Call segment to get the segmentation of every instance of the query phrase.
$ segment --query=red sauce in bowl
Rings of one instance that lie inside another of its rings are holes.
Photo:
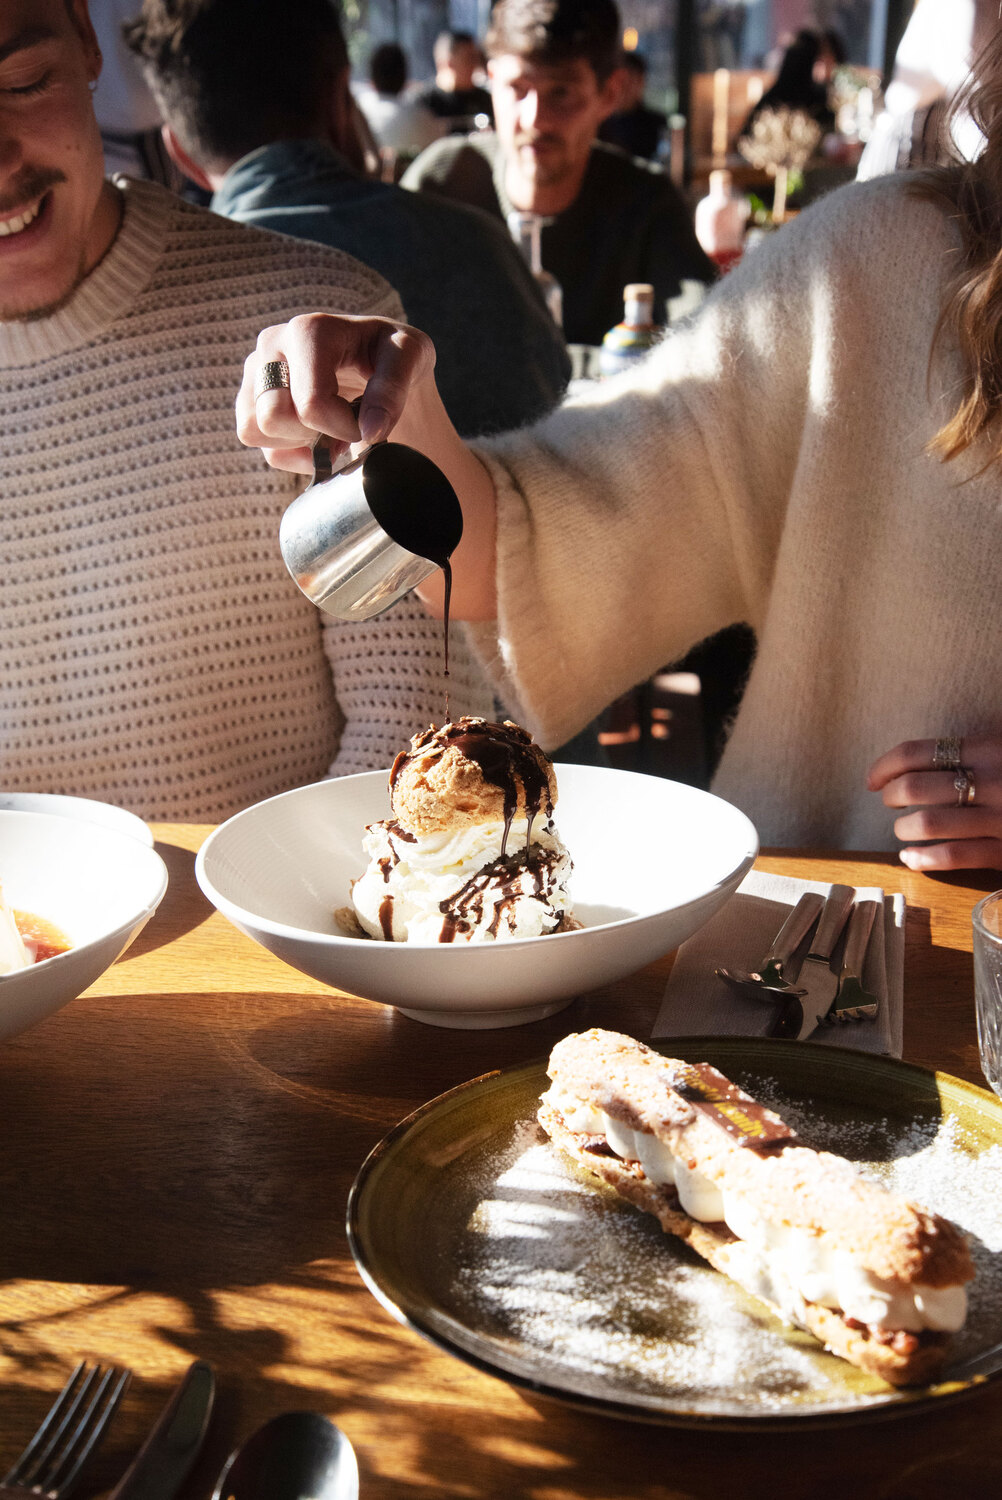
[[[24,942],[35,949],[35,963],[69,950],[72,945],[62,932],[53,924],[38,916],[15,909],[13,913],[15,923]]]

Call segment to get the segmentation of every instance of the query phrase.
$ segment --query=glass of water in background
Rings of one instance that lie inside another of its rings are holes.
[[[981,1065],[987,1081],[995,1093],[1002,1096],[1002,890],[984,897],[973,910],[973,944],[977,1025]]]

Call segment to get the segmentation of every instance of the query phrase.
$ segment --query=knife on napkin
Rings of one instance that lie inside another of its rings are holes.
[[[798,987],[807,991],[802,997],[803,1020],[798,1036],[799,1041],[804,1039],[816,1030],[820,1018],[827,1013],[836,997],[839,979],[831,965],[831,958],[855,900],[855,888],[839,884],[833,884],[819,920],[810,949],[802,965],[796,982]]]
[[[203,1361],[196,1361],[190,1367],[127,1471],[111,1494],[110,1500],[172,1500],[197,1456],[207,1429],[213,1405],[215,1382],[212,1367]]]

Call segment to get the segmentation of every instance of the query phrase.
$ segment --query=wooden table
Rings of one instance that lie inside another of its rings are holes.
[[[364,1500],[416,1500],[420,1497],[525,1497],[529,1500],[678,1500],[682,1497],[867,1496],[909,1499],[996,1493],[1002,1480],[1002,1384],[941,1412],[820,1432],[703,1434],[591,1417],[551,1403],[539,1403],[445,1355],[393,1322],[362,1285],[347,1250],[343,1213],[358,1164],[390,1127],[424,1101],[475,1074],[540,1057],[565,1032],[600,1023],[648,1037],[671,963],[668,958],[542,1022],[501,1031],[465,1032],[426,1027],[381,1006],[339,995],[285,967],[214,913],[194,883],[193,856],[209,829],[165,824],[154,830],[172,880],[162,908],[132,949],[86,995],[37,1028],[0,1048],[0,1473],[22,1447],[78,1356],[130,1362],[137,1374],[83,1497],[111,1487],[184,1369],[197,1356],[213,1362],[220,1380],[216,1412],[204,1452],[183,1493],[187,1500],[206,1500],[228,1451],[260,1422],[284,1410],[315,1407],[337,1420],[357,1447]],[[762,856],[764,869],[904,891],[908,901],[905,1057],[981,1083],[973,1015],[969,912],[999,877],[923,877],[881,857],[783,854]]]

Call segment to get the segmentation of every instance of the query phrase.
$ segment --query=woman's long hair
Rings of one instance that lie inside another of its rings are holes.
[[[947,205],[962,237],[960,268],[947,284],[934,344],[945,334],[951,334],[958,345],[964,369],[961,400],[957,409],[929,445],[944,460],[953,459],[984,438],[991,448],[986,465],[1002,457],[1002,294],[1002,28],[998,28],[974,65],[971,82],[956,100],[950,114],[966,109],[986,139],[984,150],[974,162],[926,170],[916,179],[915,191]]]

